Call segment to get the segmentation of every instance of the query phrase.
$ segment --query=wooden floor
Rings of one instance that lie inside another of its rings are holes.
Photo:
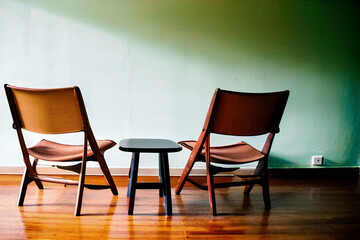
[[[325,177],[319,178],[270,178],[270,185],[272,208],[269,212],[264,209],[260,187],[256,186],[249,197],[243,196],[243,187],[234,187],[230,189],[216,189],[219,216],[211,217],[208,202],[207,192],[187,185],[179,197],[173,193],[178,178],[172,178],[172,184],[173,216],[164,216],[164,209],[163,202],[158,197],[158,192],[154,190],[138,190],[136,196],[134,216],[127,216],[127,200],[126,195],[127,177],[114,177],[119,191],[119,196],[112,196],[110,190],[85,190],[81,217],[73,216],[77,187],[51,184],[45,184],[45,190],[39,191],[33,182],[29,187],[24,206],[20,207],[16,206],[21,176],[0,175],[0,239],[219,239],[347,239],[360,239],[360,183],[358,178],[346,178],[342,177],[334,178]],[[85,181],[95,183],[104,183],[103,178],[92,176]],[[144,177],[140,178],[147,181],[155,179],[150,177]]]

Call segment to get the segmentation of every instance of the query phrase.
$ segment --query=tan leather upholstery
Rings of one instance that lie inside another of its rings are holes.
[[[61,144],[44,139],[28,149],[28,153],[32,156],[39,159],[49,161],[81,161],[83,154],[83,145],[73,145]],[[109,140],[96,140],[99,147],[100,152],[103,153],[117,144],[113,140]],[[88,145],[87,153],[87,157],[90,157],[94,155],[93,151],[91,149]]]
[[[18,87],[13,87],[12,90],[16,106],[18,110],[21,124],[23,129],[38,133],[50,134],[54,134],[74,132],[78,132],[84,130],[83,121],[81,117],[81,113],[77,102],[75,88],[48,89],[32,90]]]
[[[238,164],[247,163],[251,162],[256,161],[264,157],[265,155],[250,145],[244,142],[240,142],[232,145],[220,146],[210,147],[210,158],[211,162],[225,164]],[[178,143],[191,150],[195,147],[196,141],[182,141]],[[201,152],[202,155],[205,155],[205,151],[204,148]]]
[[[216,102],[214,105],[209,126],[209,130],[214,133],[242,136],[251,136],[264,134],[277,130],[273,127],[277,127],[278,122],[276,120],[277,109],[282,97],[282,94],[264,93],[260,94],[250,93],[245,93],[239,94],[235,92],[225,91],[219,91],[217,95]]]

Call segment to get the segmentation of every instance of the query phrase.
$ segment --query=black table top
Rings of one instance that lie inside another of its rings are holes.
[[[182,149],[176,142],[166,139],[153,139],[135,138],[132,138],[128,139],[124,139],[120,141],[119,145],[119,149],[123,151],[130,152],[140,152],[155,153],[176,152],[181,151]]]

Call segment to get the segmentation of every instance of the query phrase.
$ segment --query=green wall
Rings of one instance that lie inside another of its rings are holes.
[[[359,127],[360,55],[359,5],[356,1],[292,0],[265,1],[255,0],[220,1],[114,0],[13,0],[0,0],[0,81],[17,85],[37,87],[52,87],[79,85],[83,92],[93,127],[97,136],[117,140],[129,137],[162,137],[176,140],[197,139],[212,95],[215,88],[254,92],[290,89],[291,93],[281,126],[281,131],[275,140],[269,167],[284,168],[311,167],[311,155],[325,155],[325,167],[352,167],[360,165]],[[7,166],[21,165],[20,155],[5,150],[19,151],[14,131],[10,129],[11,122],[3,92],[1,92],[0,149],[7,157],[0,160],[0,165]],[[109,154],[108,161],[110,166],[127,166],[130,156],[113,149]],[[180,168],[184,166],[189,153],[185,151],[171,156],[171,167]],[[232,140],[218,137],[213,142],[220,144]],[[258,147],[263,138],[256,138],[252,143]],[[148,161],[142,167],[154,167],[155,162]]]

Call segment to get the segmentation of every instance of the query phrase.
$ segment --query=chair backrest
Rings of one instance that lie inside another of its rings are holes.
[[[221,134],[241,136],[249,136],[260,135],[268,133],[279,133],[279,125],[289,94],[288,90],[279,92],[263,93],[246,93],[234,92],[217,89],[214,94],[213,100],[210,106],[207,119],[204,128],[207,128],[207,132],[211,132]]]
[[[84,112],[82,99],[80,91],[77,87],[50,89],[34,89],[11,86],[6,84],[5,88],[16,127],[22,128],[32,132],[47,134],[57,134],[83,131],[87,121],[86,113]]]

